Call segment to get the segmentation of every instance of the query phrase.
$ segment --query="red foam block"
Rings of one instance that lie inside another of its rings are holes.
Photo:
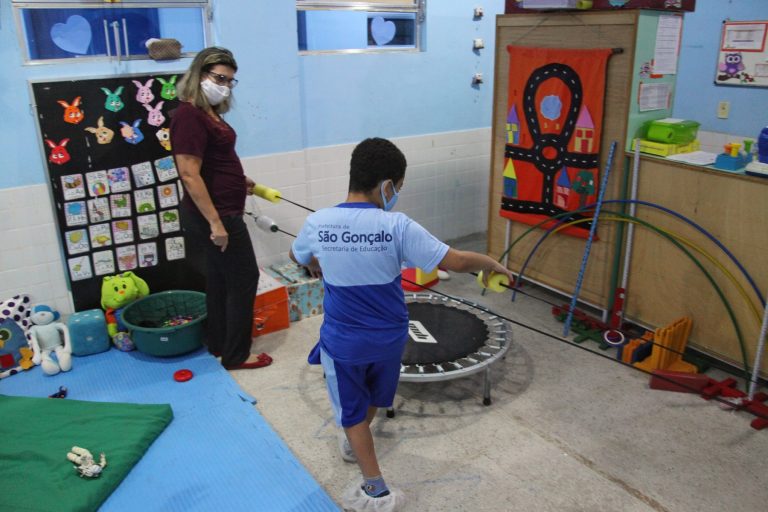
[[[663,390],[677,392],[695,393],[699,394],[703,389],[711,384],[712,380],[705,375],[671,371],[659,370],[653,370],[649,384],[651,389]]]

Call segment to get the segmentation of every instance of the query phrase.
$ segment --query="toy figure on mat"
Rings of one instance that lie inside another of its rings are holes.
[[[49,375],[54,375],[62,371],[69,371],[72,365],[71,356],[71,346],[68,328],[64,323],[55,321],[60,317],[58,312],[46,305],[34,305],[30,318],[33,324],[30,329],[30,342],[33,353],[33,363],[41,366],[43,371]],[[56,354],[56,359],[52,359],[52,352]]]
[[[114,276],[105,276],[102,283],[101,296],[101,305],[105,312],[108,332],[113,343],[117,348],[123,351],[132,351],[135,347],[122,320],[123,309],[132,302],[149,294],[149,288],[146,282],[132,272],[128,271]]]
[[[100,454],[100,458],[97,464],[90,451],[84,448],[73,446],[67,455],[67,459],[78,465],[72,467],[78,472],[81,477],[98,478],[102,471],[107,464],[104,452]]]
[[[343,461],[358,462],[364,481],[347,490],[342,500],[345,510],[395,511],[402,509],[403,493],[387,487],[376,458],[370,425],[378,408],[392,406],[400,374],[402,354],[408,337],[409,318],[401,283],[401,266],[422,268],[426,273],[437,267],[456,272],[483,271],[485,287],[496,272],[511,280],[511,272],[487,255],[452,249],[404,214],[390,212],[396,202],[405,177],[406,161],[401,151],[387,139],[373,138],[362,141],[352,153],[347,201],[334,207],[322,209],[309,216],[291,249],[290,256],[295,262],[308,267],[314,277],[322,273],[324,284],[324,320],[320,330],[320,340],[310,353],[309,363],[322,364],[326,377],[326,385],[337,425],[345,429],[337,436]]]

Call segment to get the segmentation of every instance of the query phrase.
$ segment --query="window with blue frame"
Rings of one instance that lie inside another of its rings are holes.
[[[136,7],[127,2],[107,7],[97,4],[39,2],[21,2],[15,5],[19,32],[24,42],[25,62],[66,60],[82,57],[92,57],[149,58],[146,43],[150,38],[174,38],[182,44],[182,55],[193,55],[208,45],[208,22],[209,6],[206,0],[177,3],[171,1],[157,2],[157,7],[147,7],[148,1]]]
[[[425,17],[425,0],[381,0],[365,2],[358,1],[350,2],[338,1],[328,2],[308,0],[297,0],[297,28],[298,50],[303,54],[326,52],[392,51],[403,50],[418,50],[420,46],[421,25]]]

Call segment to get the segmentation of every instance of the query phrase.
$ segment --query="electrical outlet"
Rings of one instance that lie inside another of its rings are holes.
[[[730,109],[730,101],[720,101],[718,104],[717,117],[721,119],[726,119],[729,117]]]

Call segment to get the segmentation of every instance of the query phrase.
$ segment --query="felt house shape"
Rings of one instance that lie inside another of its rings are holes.
[[[516,106],[513,104],[509,111],[506,122],[507,140],[507,144],[519,144],[520,133],[519,128],[519,118],[517,112]]]
[[[586,106],[582,106],[581,110],[577,119],[575,137],[575,144],[574,148],[575,152],[586,153],[592,153],[594,149],[595,126],[591,116]]]
[[[503,175],[503,195],[512,198],[517,198],[517,177],[513,161],[512,159],[507,159]]]
[[[554,198],[555,206],[565,209],[567,208],[569,198],[572,190],[570,178],[567,171],[567,167],[563,166],[556,183],[555,190],[555,196]]]

